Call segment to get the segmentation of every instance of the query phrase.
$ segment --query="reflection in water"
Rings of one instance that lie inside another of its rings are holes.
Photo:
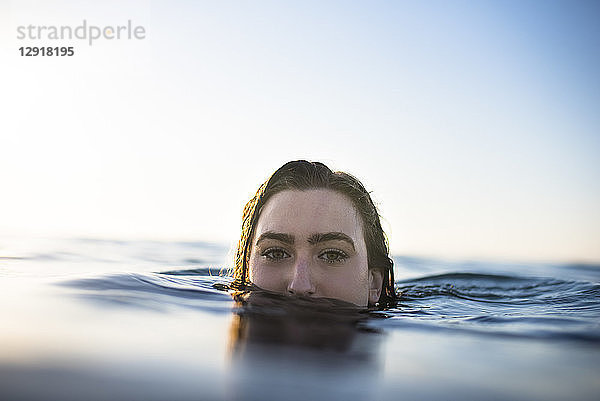
[[[364,400],[423,399],[597,400],[600,389],[597,372],[600,368],[599,328],[600,304],[600,275],[595,270],[594,282],[537,277],[486,271],[486,266],[479,272],[451,271],[444,274],[433,274],[397,283],[403,294],[402,305],[385,311],[386,319],[376,319],[378,313],[362,311],[337,301],[291,298],[255,292],[233,301],[222,278],[193,273],[143,273],[85,276],[73,273],[69,280],[25,277],[5,277],[0,296],[0,400],[171,400],[360,399]],[[368,327],[379,327],[385,334],[369,331]]]
[[[342,301],[328,299],[292,298],[261,291],[245,294],[236,298],[236,306],[230,329],[230,374],[229,399],[236,399],[309,399],[322,398],[325,392],[328,399],[344,399],[350,396],[354,399],[373,398],[382,369],[379,353],[382,334],[368,329],[364,323],[368,316],[366,312]]]

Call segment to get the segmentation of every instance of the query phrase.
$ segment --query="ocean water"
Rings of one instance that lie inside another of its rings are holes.
[[[397,307],[383,311],[357,311],[332,302],[304,300],[291,301],[263,292],[235,299],[219,286],[230,282],[224,271],[231,251],[225,246],[200,242],[111,241],[88,239],[41,239],[12,237],[0,239],[0,400],[305,400],[309,399],[350,400],[428,399],[597,400],[600,393],[600,266],[521,263],[460,262],[395,256],[396,287],[402,295]]]

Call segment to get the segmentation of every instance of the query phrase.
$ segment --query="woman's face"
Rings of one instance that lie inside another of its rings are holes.
[[[286,190],[272,196],[264,206],[260,214],[252,241],[249,268],[251,281],[263,289],[290,295],[335,298],[361,306],[376,303],[379,298],[382,282],[382,274],[378,269],[368,270],[367,254],[360,215],[347,197],[333,190],[319,189],[302,191],[294,190]]]

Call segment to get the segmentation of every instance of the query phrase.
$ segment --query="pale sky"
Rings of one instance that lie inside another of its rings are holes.
[[[600,262],[600,3],[576,1],[359,1],[221,1],[203,2],[181,1],[0,1],[1,48],[0,103],[0,235],[49,235],[131,239],[202,240],[230,245],[237,242],[243,205],[266,178],[285,161],[301,158],[322,161],[334,169],[350,172],[361,179],[379,205],[393,254],[509,260]],[[98,40],[91,46],[84,40],[17,40],[18,25],[81,25],[84,19],[93,26],[126,25],[128,20],[146,29],[144,40]],[[19,46],[74,46],[74,57],[20,57]]]

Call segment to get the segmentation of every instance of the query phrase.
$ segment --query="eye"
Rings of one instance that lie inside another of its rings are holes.
[[[348,257],[346,253],[340,250],[336,249],[326,249],[317,257],[329,264],[333,264],[340,263],[344,262]]]
[[[269,260],[274,261],[279,261],[290,257],[291,255],[283,249],[281,248],[267,248],[262,254],[261,252],[261,256],[265,257]]]

